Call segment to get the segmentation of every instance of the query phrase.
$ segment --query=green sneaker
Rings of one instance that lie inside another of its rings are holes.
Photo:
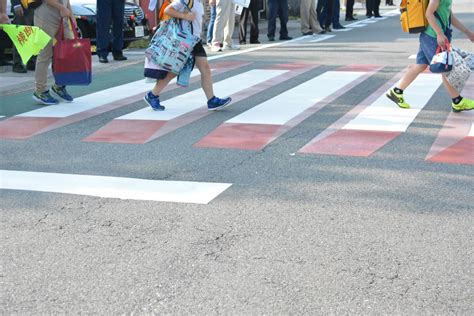
[[[473,110],[474,108],[474,100],[463,98],[459,104],[451,103],[452,108],[453,112],[457,112]]]
[[[410,108],[410,105],[404,101],[403,94],[397,94],[393,88],[387,92],[386,96],[395,103],[401,108],[407,109]]]

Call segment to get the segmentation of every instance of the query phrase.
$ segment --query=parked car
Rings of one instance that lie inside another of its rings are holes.
[[[124,49],[132,42],[143,38],[147,38],[150,33],[148,26],[148,22],[141,7],[134,3],[126,2],[125,5],[123,30],[124,34]],[[96,0],[70,0],[72,10],[76,18],[79,35],[84,38],[90,38],[93,45],[96,43]]]

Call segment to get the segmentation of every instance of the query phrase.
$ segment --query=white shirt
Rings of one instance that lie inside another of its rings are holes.
[[[194,0],[194,3],[192,9],[191,7],[191,12],[195,13],[196,17],[195,19],[192,23],[193,31],[193,35],[200,37],[202,30],[202,26],[204,13],[204,9],[203,5],[200,0]],[[171,4],[169,5],[173,6],[173,8],[182,13],[187,12],[187,8],[186,10],[185,7],[181,2],[181,0],[176,0]],[[190,22],[186,20],[182,20],[183,24],[183,27],[188,27],[188,26]],[[185,0],[186,2],[189,0]]]

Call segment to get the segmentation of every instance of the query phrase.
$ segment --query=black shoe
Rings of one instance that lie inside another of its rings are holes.
[[[13,72],[18,73],[27,73],[27,70],[25,66],[21,64],[14,64],[12,70]]]
[[[382,16],[380,15],[374,15],[375,18],[382,18]]]
[[[245,45],[248,43],[245,41],[240,41],[239,44],[241,45]]]
[[[368,18],[370,18],[374,15],[369,14],[365,16]]]
[[[268,40],[272,42],[273,41],[275,41],[275,37],[273,36],[268,36]]]
[[[99,56],[99,62],[102,63],[107,63],[109,62],[107,57]]]
[[[321,30],[318,34],[324,34],[327,32],[324,30],[325,29]]]
[[[260,44],[261,42],[257,40],[253,40],[255,41],[250,41],[250,44]]]
[[[302,33],[303,36],[312,35],[313,35],[313,32],[309,31],[309,32]]]
[[[327,32],[332,32],[332,30],[330,26],[328,26],[324,28],[324,31]]]
[[[332,29],[345,29],[345,27],[341,25],[337,25],[332,27],[334,28]]]
[[[281,36],[280,35],[279,40],[291,40],[294,38],[287,36]]]
[[[355,21],[359,19],[352,17],[348,17],[350,18],[345,18],[345,21]]]
[[[123,54],[114,54],[113,57],[114,60],[117,61],[124,61],[128,59],[127,57],[123,56]]]

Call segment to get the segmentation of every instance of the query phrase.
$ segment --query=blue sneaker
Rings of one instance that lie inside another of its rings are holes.
[[[52,85],[52,92],[60,98],[64,100],[66,102],[73,102],[74,98],[68,93],[65,86]]]
[[[145,95],[144,100],[154,111],[161,111],[165,110],[165,107],[161,105],[160,104],[159,96],[155,96],[151,91]]]
[[[232,99],[229,97],[222,99],[219,98],[215,96],[212,97],[212,98],[208,100],[207,105],[208,106],[208,110],[214,111],[215,110],[220,110],[226,107],[231,103]]]
[[[49,90],[46,91],[41,93],[40,93],[36,91],[33,94],[33,99],[40,103],[44,104],[45,105],[54,105],[59,103],[59,101],[50,95]]]

